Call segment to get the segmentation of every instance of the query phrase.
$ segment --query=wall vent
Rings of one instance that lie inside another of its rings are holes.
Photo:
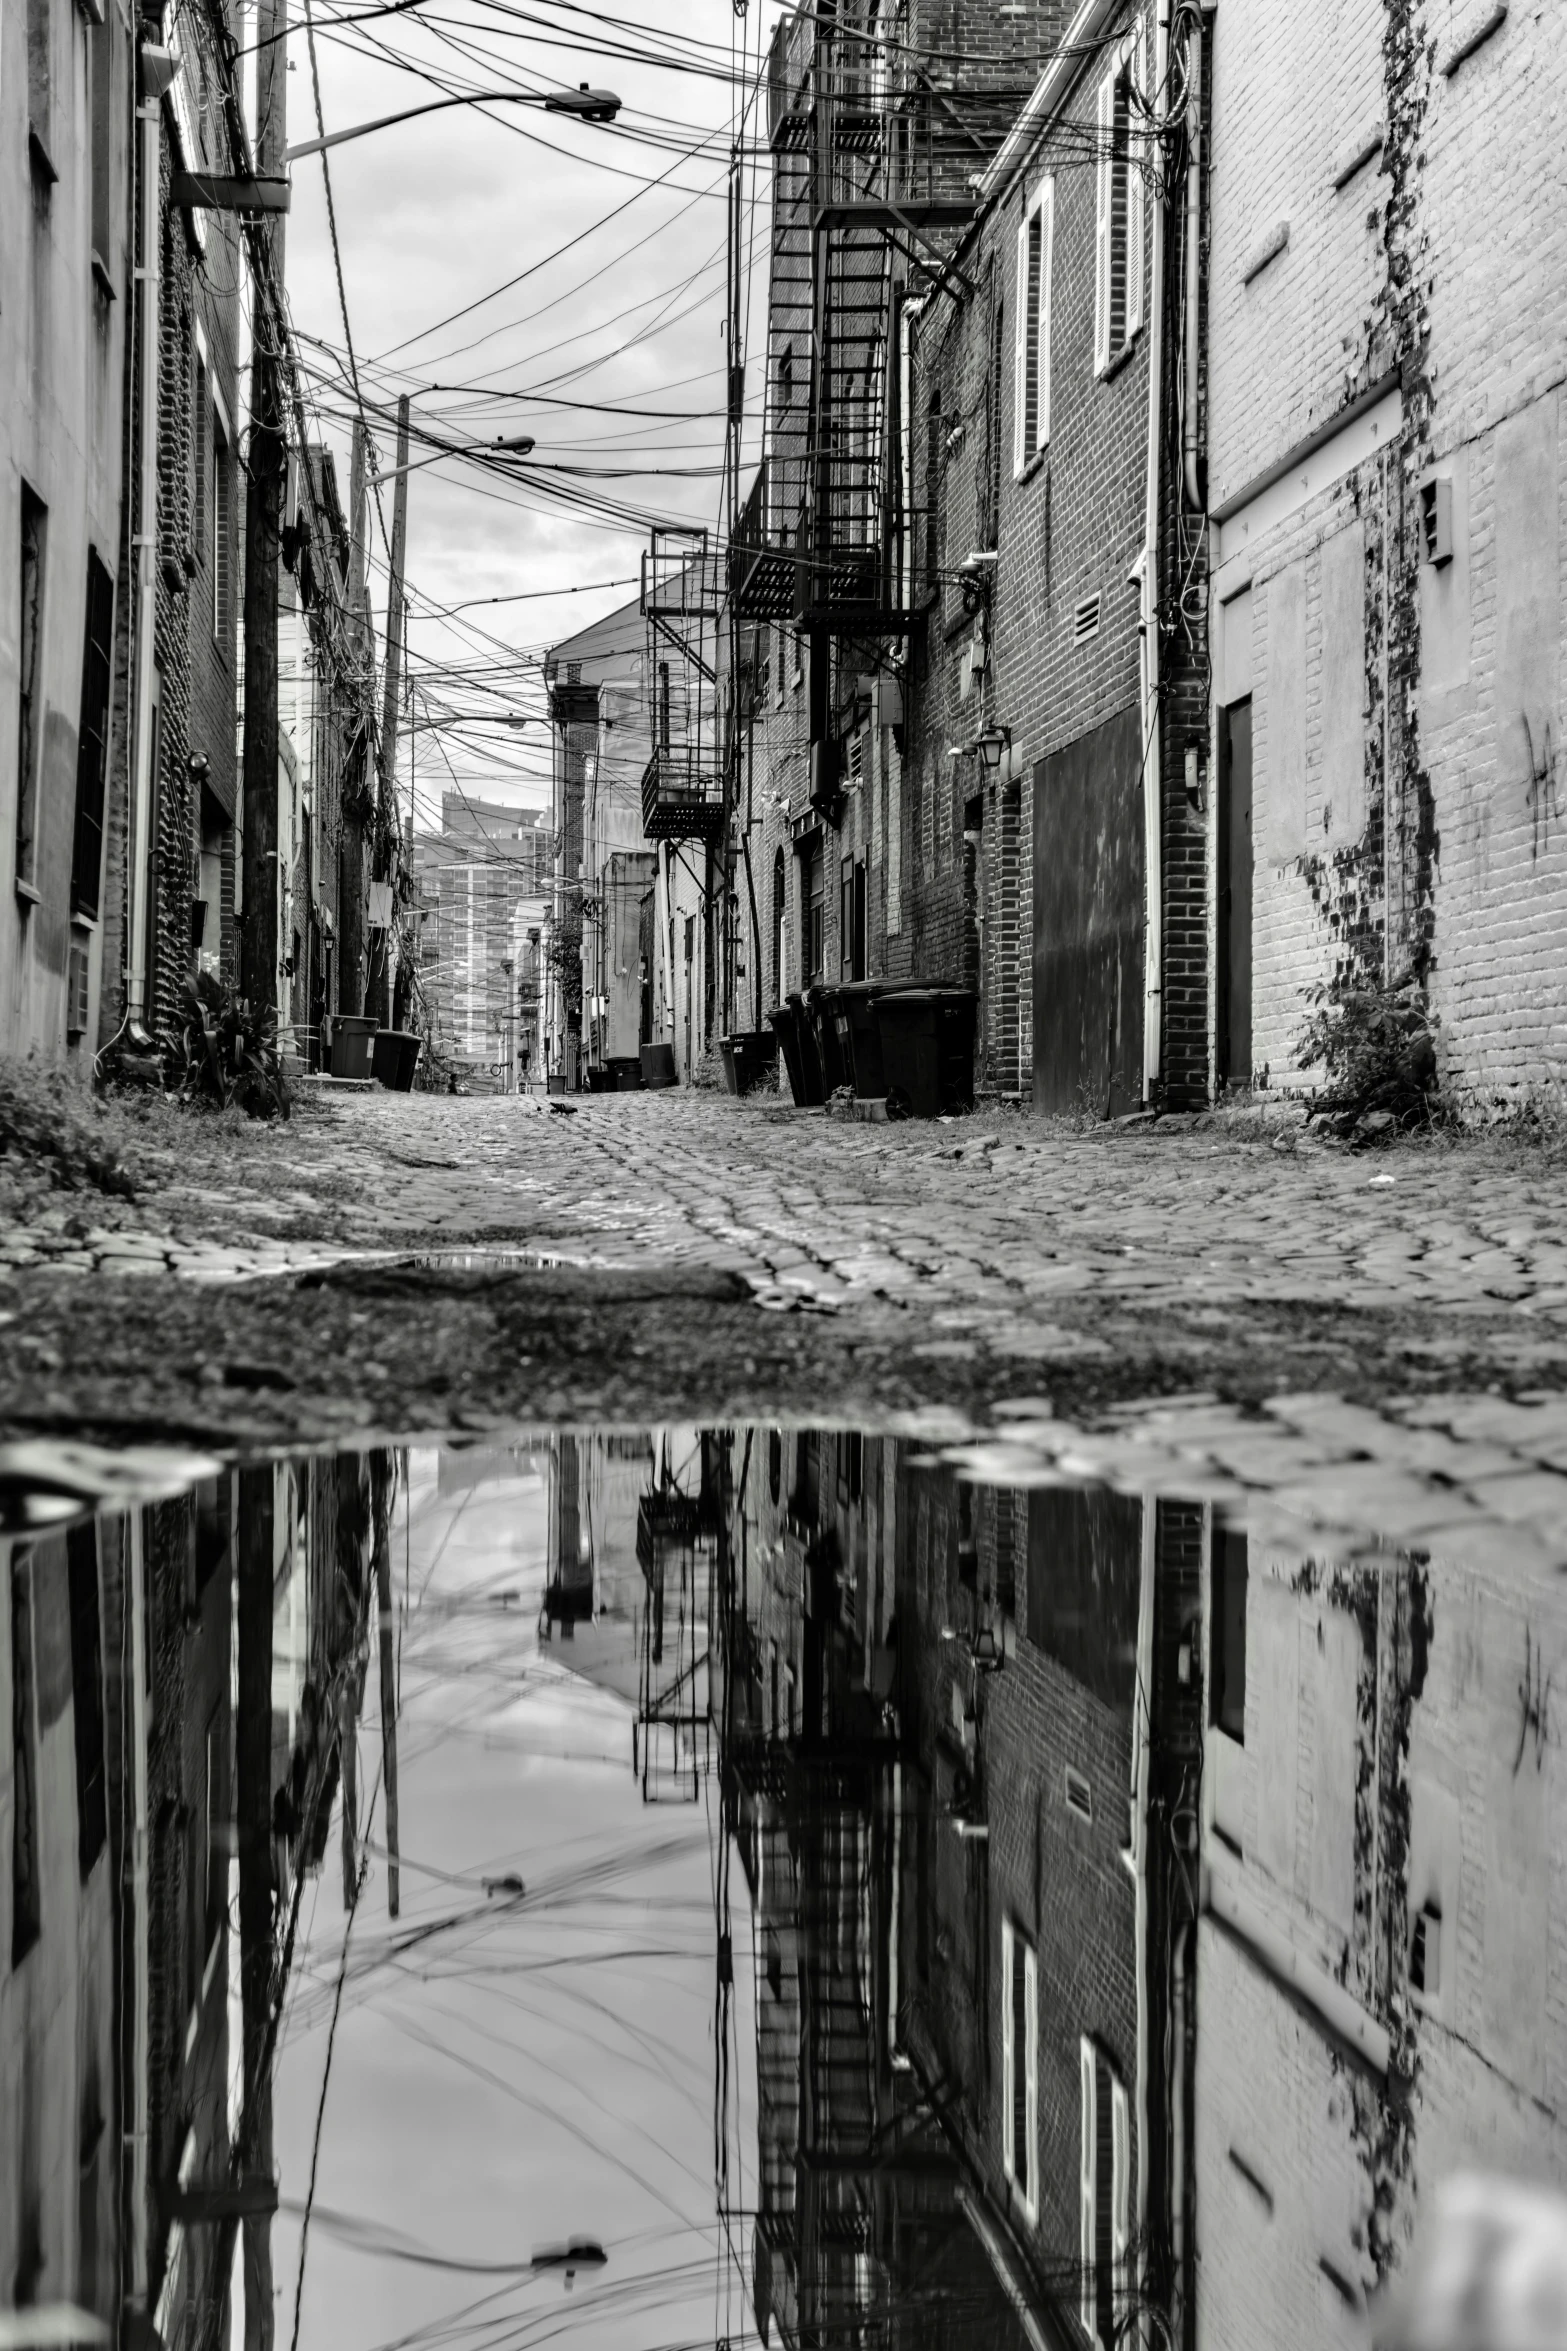
[[[1452,525],[1452,484],[1450,475],[1435,475],[1426,478],[1419,486],[1420,515],[1423,550],[1426,562],[1438,567],[1451,560],[1453,552]]]
[[[1441,1913],[1429,1903],[1416,1915],[1412,1926],[1409,1974],[1410,1988],[1427,2002],[1437,1999],[1441,1991]]]
[[[1101,611],[1101,598],[1098,592],[1080,601],[1074,608],[1073,623],[1073,642],[1079,645],[1099,634]]]
[[[90,952],[87,937],[77,936],[70,940],[67,997],[67,1035],[73,1040],[85,1034],[88,1024],[90,1001]]]
[[[1084,1776],[1068,1766],[1065,1772],[1065,1798],[1068,1809],[1085,1821],[1091,1822],[1093,1818],[1093,1803],[1090,1783]]]

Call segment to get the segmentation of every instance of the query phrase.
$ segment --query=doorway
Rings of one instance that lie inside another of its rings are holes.
[[[1254,853],[1253,814],[1252,704],[1249,698],[1225,707],[1220,713],[1217,920],[1219,1036],[1217,1042],[1217,1078],[1220,1089],[1249,1089],[1252,1077],[1252,933]]]

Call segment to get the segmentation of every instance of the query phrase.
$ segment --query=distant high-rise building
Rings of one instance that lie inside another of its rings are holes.
[[[443,794],[441,831],[416,837],[416,856],[422,929],[421,972],[436,1045],[483,1082],[508,1087],[540,1063],[537,1039],[539,937],[554,863],[547,811],[494,804],[459,793]]]

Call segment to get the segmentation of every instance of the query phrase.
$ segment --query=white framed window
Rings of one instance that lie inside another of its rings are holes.
[[[1019,478],[1048,442],[1050,427],[1050,345],[1054,180],[1047,177],[1032,194],[1018,229],[1016,276],[1014,412],[1014,474]]]
[[[1144,36],[1141,24],[1122,44],[1097,88],[1095,373],[1103,375],[1122,354],[1143,325],[1144,293],[1145,195],[1142,166],[1147,144],[1143,130]]]
[[[1129,2283],[1131,2146],[1129,2106],[1125,2087],[1103,2051],[1086,2035],[1080,2041],[1081,2139],[1080,2198],[1080,2322],[1089,2342],[1110,2349]]]
[[[1002,2111],[1003,2167],[1014,2198],[1029,2224],[1038,2216],[1038,1992],[1036,1952],[1010,1919],[1003,1917],[1001,1929]]]

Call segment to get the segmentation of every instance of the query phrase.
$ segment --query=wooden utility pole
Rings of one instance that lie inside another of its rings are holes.
[[[252,256],[252,361],[244,559],[243,898],[240,945],[240,991],[257,1013],[276,1008],[279,934],[278,806],[278,630],[279,540],[287,464],[279,344],[283,325],[271,312],[268,290],[282,291],[284,256],[283,218],[272,214],[257,226]],[[284,177],[286,137],[287,0],[260,0],[257,15],[257,111],[256,170],[258,177]]]
[[[406,393],[399,398],[393,521],[385,649],[382,737],[382,770],[385,787],[384,817],[390,811],[392,835],[400,835],[396,788],[396,759],[404,622],[404,573],[406,530],[410,400]],[[382,932],[374,961],[376,980],[373,1003],[366,1003],[384,1027],[390,1023],[390,958],[392,931],[390,922]],[[395,882],[396,852],[378,846],[389,838],[384,823],[378,835],[377,880]]]
[[[269,1464],[239,1472],[235,1817],[238,1861],[243,2082],[239,2153],[242,2175],[266,2178],[272,2171],[271,2050],[270,2023],[274,1956],[272,1838],[272,1658],[274,1591],[274,1468]],[[269,2213],[249,2209],[232,2213],[230,2222],[243,2219],[244,2351],[272,2351],[274,2313]]]
[[[339,1011],[356,1016],[363,1010],[365,981],[365,872],[364,799],[368,769],[368,733],[373,651],[366,580],[368,435],[362,420],[355,423],[352,448],[350,572],[350,633],[361,675],[362,697],[341,783],[342,826],[339,853],[338,925],[339,929]]]
[[[397,1764],[397,1700],[393,1617],[390,1586],[389,1488],[378,1485],[375,1498],[375,1567],[378,1613],[381,1721],[382,1725],[384,1798],[388,1868],[388,1915],[398,1918],[400,1906],[399,1829]]]

